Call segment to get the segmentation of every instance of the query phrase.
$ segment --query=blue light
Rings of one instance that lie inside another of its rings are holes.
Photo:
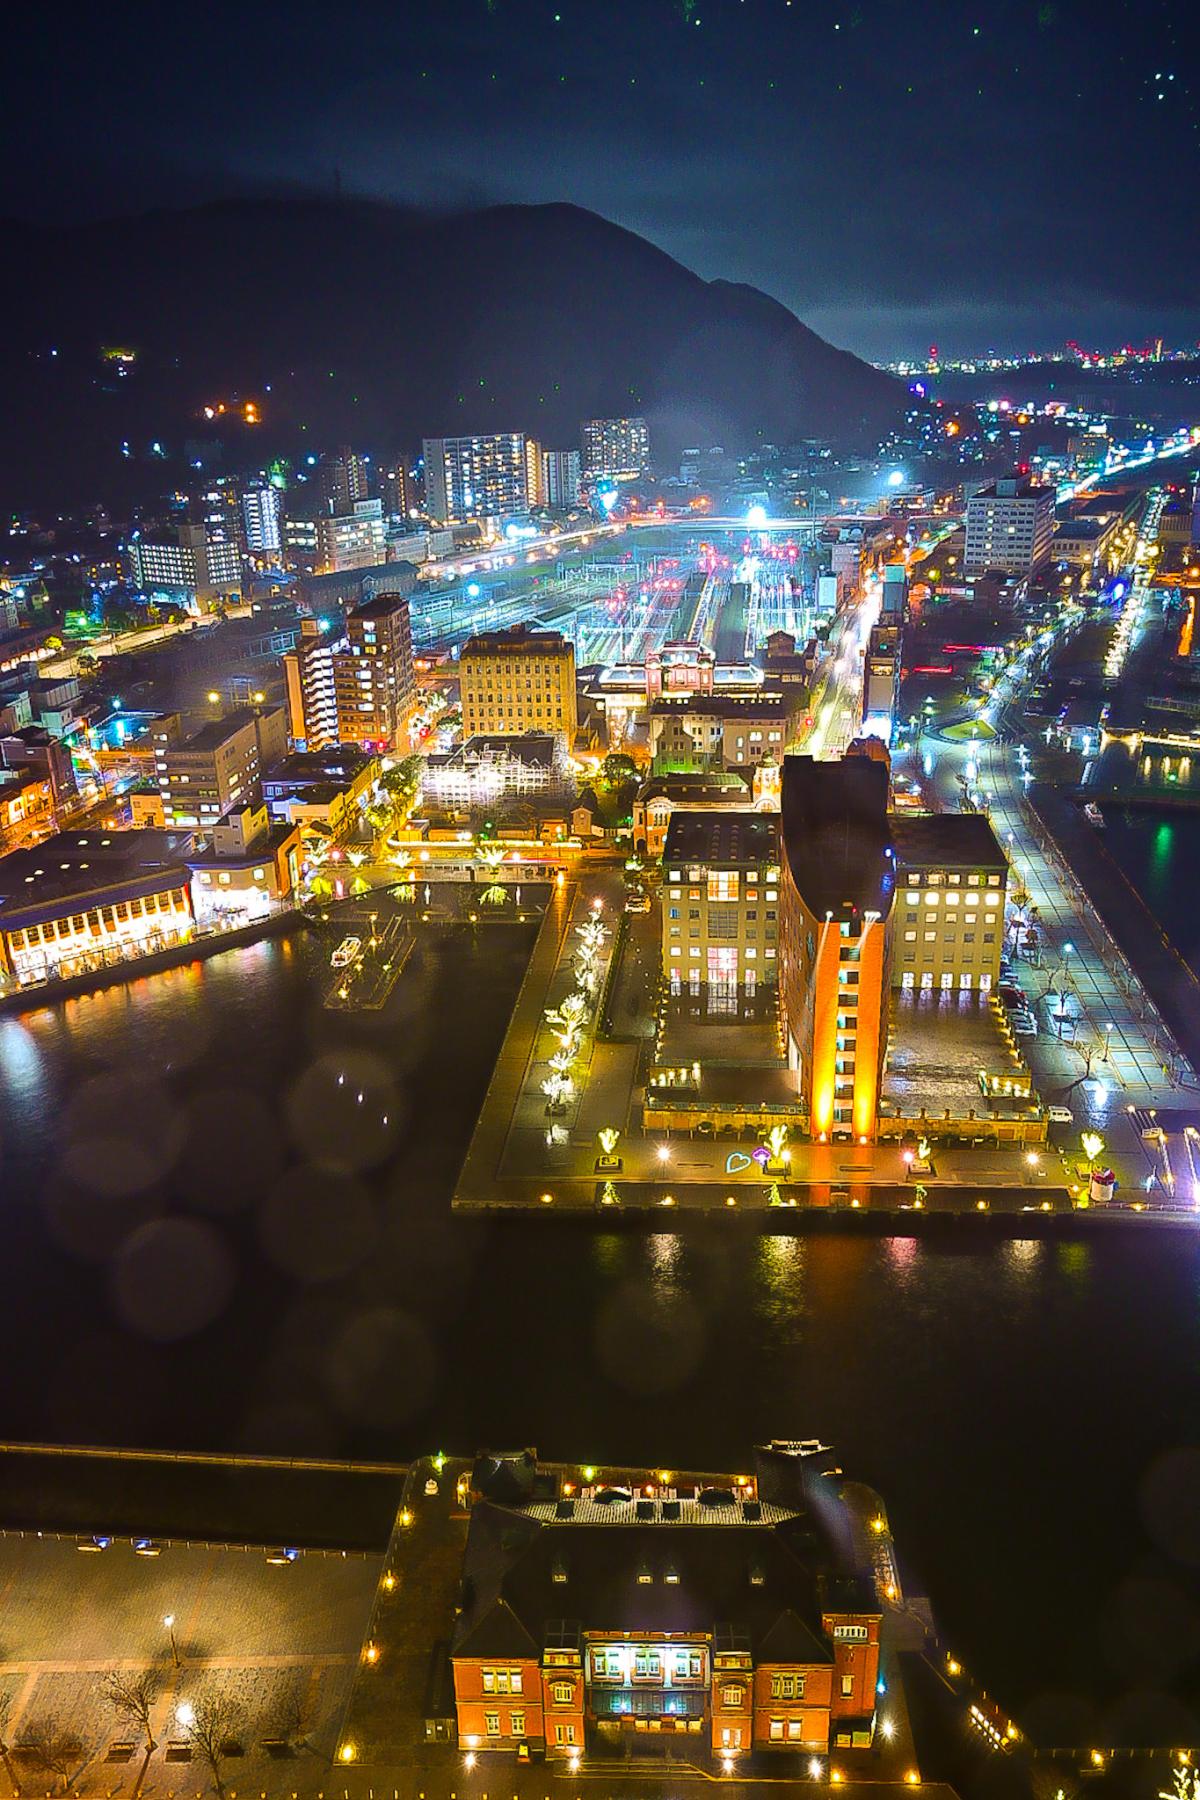
[[[905,478],[903,470],[899,469],[894,469],[887,475],[887,485],[892,488],[897,488],[903,485]]]
[[[746,516],[746,521],[749,526],[756,528],[766,527],[767,521],[767,510],[762,504],[755,504],[748,509]]]
[[[479,583],[472,582],[467,585],[466,592],[469,598],[475,599],[479,597],[481,593],[481,589]]]

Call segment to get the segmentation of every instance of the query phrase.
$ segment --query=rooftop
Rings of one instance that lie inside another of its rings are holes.
[[[753,865],[776,862],[779,856],[777,822],[773,816],[746,810],[713,812],[676,811],[671,818],[663,853],[664,864],[672,862],[714,865],[726,864]]]
[[[485,654],[498,654],[528,651],[550,654],[574,653],[572,644],[562,634],[552,630],[535,630],[523,622],[506,629],[476,634],[467,640],[463,647],[462,656]]]
[[[353,745],[336,745],[317,751],[292,753],[273,765],[263,778],[264,786],[275,788],[285,785],[299,789],[333,782],[342,783],[353,781],[375,759]]]
[[[377,593],[354,608],[350,617],[365,620],[387,617],[400,610],[407,610],[408,602],[401,593],[384,591]]]
[[[64,905],[99,891],[119,889],[135,897],[144,888],[152,892],[163,887],[170,875],[185,883],[189,877],[184,860],[190,834],[153,828],[116,832],[86,831],[55,834],[34,848],[16,851],[0,860],[0,928],[9,930],[60,914]]]
[[[782,785],[781,818],[784,855],[794,884],[811,914],[840,916],[848,911],[888,913],[894,881],[894,860],[886,811],[889,777],[884,763],[861,755],[819,764],[805,755],[784,758]]]
[[[646,781],[635,798],[642,803],[658,798],[668,798],[682,806],[726,803],[743,805],[750,795],[749,775],[735,771],[712,771],[701,774],[687,773],[665,775]]]
[[[666,695],[655,699],[650,710],[652,718],[685,714],[721,717],[735,715],[739,720],[748,718],[781,719],[787,716],[787,706],[782,695],[756,688],[725,690],[722,694],[699,695]]]
[[[169,746],[169,752],[202,752],[218,748],[238,732],[254,725],[257,715],[257,709],[247,706],[228,710],[222,717],[208,720],[183,741]]]
[[[989,820],[982,814],[965,813],[921,816],[892,816],[889,821],[898,868],[954,867],[1003,871],[1007,868],[1006,858]]]

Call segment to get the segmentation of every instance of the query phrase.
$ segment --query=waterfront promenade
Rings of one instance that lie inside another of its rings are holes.
[[[634,915],[621,934],[619,870],[597,863],[556,894],[542,925],[456,1189],[455,1210],[628,1217],[649,1222],[672,1212],[752,1216],[774,1228],[788,1227],[807,1215],[827,1221],[859,1215],[910,1226],[955,1216],[1037,1224],[1074,1216],[1087,1184],[1079,1131],[1093,1126],[1128,1140],[1120,1169],[1123,1203],[1106,1215],[1131,1221],[1176,1216],[1184,1197],[1142,1187],[1153,1158],[1120,1108],[1161,1098],[1150,1041],[1135,1028],[1136,1018],[1115,1014],[1122,1033],[1105,1034],[1112,1094],[1105,1104],[1094,1085],[1082,1093],[1080,1048],[1041,1034],[1033,1060],[1048,1099],[1063,1095],[1078,1113],[1074,1127],[1053,1127],[1050,1144],[1034,1152],[1015,1145],[972,1143],[935,1145],[929,1172],[914,1180],[898,1143],[864,1145],[792,1142],[786,1164],[764,1172],[739,1141],[696,1133],[644,1133],[640,1115],[649,1042],[627,1029],[611,1038],[589,1032],[578,1069],[579,1095],[564,1115],[549,1114],[541,1087],[551,1046],[543,1017],[569,990],[577,924],[595,912],[621,937],[621,966],[613,971],[613,992],[629,988],[624,965],[636,961],[638,987],[648,980],[657,942],[657,915]],[[1032,870],[1029,878],[1063,932],[1083,936],[1070,896]],[[605,1125],[620,1132],[613,1165],[602,1166],[597,1133]],[[1096,952],[1098,995],[1106,978]],[[1045,971],[1031,971],[1045,986]]]

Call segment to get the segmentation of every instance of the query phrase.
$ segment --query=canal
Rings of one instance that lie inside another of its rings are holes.
[[[929,1592],[953,1651],[1028,1722],[1070,1743],[1152,1728],[1170,1741],[1195,1741],[1194,1674],[1200,1639],[1200,1245],[1175,1234],[1090,1233],[1058,1240],[1004,1240],[970,1218],[942,1236],[763,1235],[726,1216],[647,1236],[581,1222],[452,1220],[447,1200],[529,949],[522,927],[489,925],[422,944],[381,1012],[336,1013],[321,1006],[328,950],[302,933],[0,1022],[0,1191],[4,1236],[0,1437],[393,1458],[420,1448],[535,1445],[550,1456],[737,1469],[759,1437],[824,1435],[887,1498],[910,1592]],[[1163,892],[1175,892],[1195,864],[1181,852]]]

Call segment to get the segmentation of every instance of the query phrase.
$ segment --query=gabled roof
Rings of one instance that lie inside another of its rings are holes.
[[[757,1654],[759,1663],[776,1664],[826,1665],[832,1663],[833,1655],[828,1645],[822,1642],[792,1608],[786,1608],[759,1642]]]
[[[459,1657],[503,1658],[507,1657],[540,1658],[541,1649],[506,1600],[500,1597],[454,1645],[454,1656]]]

